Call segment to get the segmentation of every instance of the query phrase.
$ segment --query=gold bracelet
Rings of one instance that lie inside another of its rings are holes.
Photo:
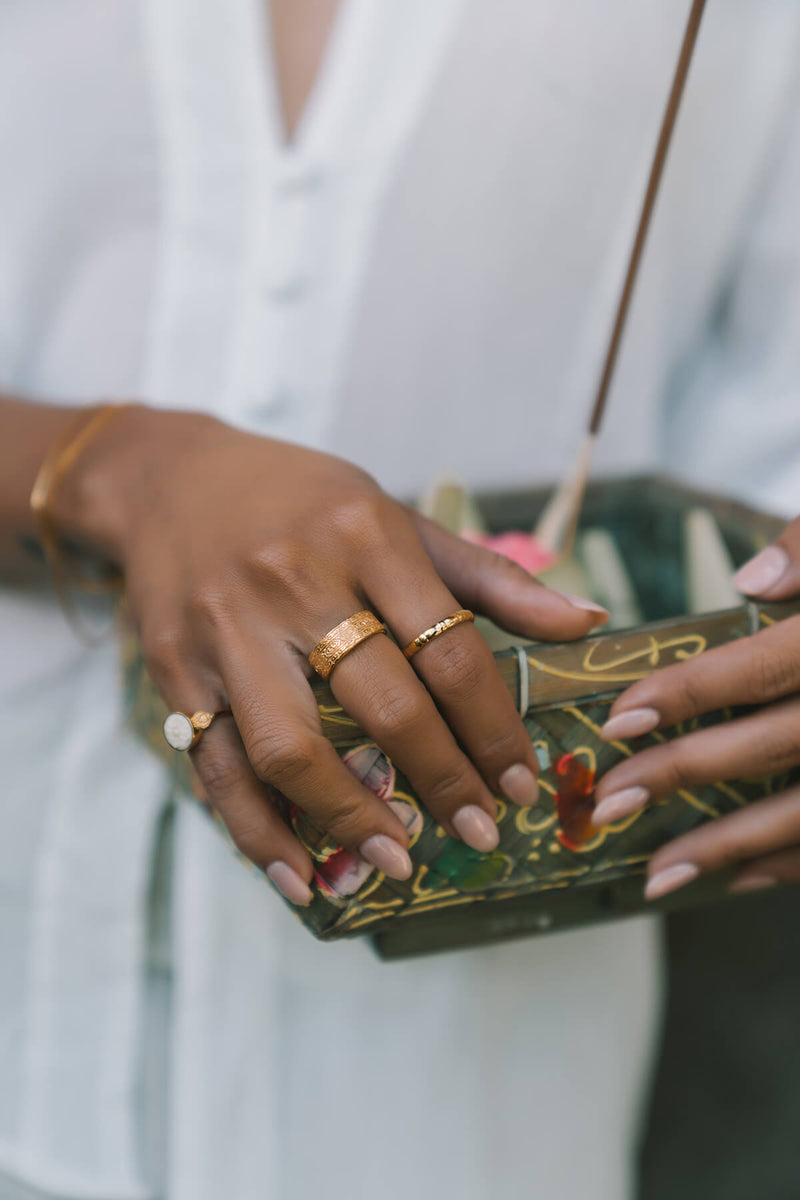
[[[89,443],[101,430],[111,418],[127,406],[120,402],[93,407],[87,420],[86,411],[79,413],[46,454],[35,479],[30,499],[30,505],[45,558],[49,568],[58,600],[67,619],[79,637],[89,643],[96,641],[96,636],[89,634],[78,619],[69,590],[70,581],[79,583],[84,590],[111,592],[119,591],[122,576],[117,572],[110,575],[108,581],[80,579],[66,567],[56,522],[51,509],[53,499],[57,488]]]

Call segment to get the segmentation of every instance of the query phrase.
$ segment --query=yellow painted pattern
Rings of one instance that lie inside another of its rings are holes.
[[[539,659],[528,653],[529,664],[538,671],[553,677],[591,683],[595,688],[599,682],[614,683],[630,683],[644,678],[660,665],[662,653],[673,649],[675,660],[682,660],[695,657],[707,648],[707,639],[699,634],[689,634],[663,640],[651,635],[643,647],[601,663],[595,661],[596,652],[603,643],[593,643],[587,651],[580,670],[569,671],[558,668]],[[620,668],[643,660],[642,670],[621,672]]]

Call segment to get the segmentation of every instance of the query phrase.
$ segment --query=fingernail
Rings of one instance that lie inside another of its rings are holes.
[[[654,709],[650,707],[631,709],[608,720],[600,730],[600,734],[603,739],[608,741],[632,738],[654,731],[660,722],[660,714]]]
[[[734,894],[752,892],[766,889],[777,885],[777,879],[766,875],[754,875],[756,874],[742,877],[729,886],[729,891]]]
[[[286,899],[295,905],[306,906],[312,901],[313,895],[310,889],[297,872],[286,863],[281,861],[275,861],[267,867],[266,873],[269,878]]]
[[[700,873],[699,868],[693,863],[678,863],[664,869],[650,878],[645,889],[645,899],[649,901],[658,899],[696,880]]]
[[[505,796],[514,803],[523,807],[531,806],[535,803],[538,797],[539,790],[536,778],[528,766],[520,762],[507,768],[499,778],[499,786]]]
[[[486,853],[493,851],[499,843],[499,834],[496,824],[484,810],[474,804],[463,807],[456,812],[452,818],[452,825],[465,843],[474,849]]]
[[[413,872],[413,864],[406,850],[390,837],[383,834],[375,834],[366,839],[360,846],[359,851],[361,855],[366,861],[391,878],[399,880],[407,880]]]
[[[576,608],[585,611],[597,614],[607,618],[611,615],[606,608],[592,601],[580,596],[574,594],[559,592],[558,594]]]
[[[757,596],[765,594],[777,584],[789,567],[789,557],[780,546],[770,546],[746,563],[736,574],[733,581],[736,588],[745,594]]]
[[[612,793],[597,805],[592,815],[592,823],[596,826],[607,825],[635,813],[645,805],[649,798],[649,793],[647,789],[641,786],[632,786]]]

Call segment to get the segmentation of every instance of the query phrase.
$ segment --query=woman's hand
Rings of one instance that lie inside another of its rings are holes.
[[[629,688],[615,703],[602,733],[607,741],[634,737],[726,707],[759,705],[755,712],[721,725],[687,734],[671,742],[649,748],[611,769],[598,785],[594,824],[611,824],[678,788],[784,771],[800,764],[800,616],[793,616],[740,641],[710,651],[695,659],[660,670]],[[779,882],[800,882],[800,788],[792,788],[683,835],[656,852],[649,865],[646,895],[653,900],[707,873],[742,864],[733,890],[750,890]],[[735,584],[747,595],[775,602],[800,595],[800,519],[789,525],[780,539],[739,570]]]
[[[364,608],[375,610],[397,640],[375,635],[337,664],[329,681],[338,701],[404,772],[431,813],[447,830],[481,852],[497,845],[495,793],[525,806],[536,799],[537,759],[487,646],[473,625],[461,624],[429,644],[409,664],[399,647],[462,605],[478,610],[523,637],[568,639],[582,636],[605,617],[604,609],[546,590],[513,563],[461,541],[386,496],[367,474],[331,456],[235,430],[211,418],[132,407],[118,416],[85,452],[55,501],[63,526],[101,549],[124,568],[128,599],[150,674],[169,707],[184,711],[232,709],[205,733],[192,754],[202,784],[240,850],[267,873],[292,902],[307,903],[313,864],[270,802],[270,785],[281,792],[334,840],[396,879],[411,875],[407,831],[394,812],[348,772],[323,734],[309,679],[308,653],[339,622]]]

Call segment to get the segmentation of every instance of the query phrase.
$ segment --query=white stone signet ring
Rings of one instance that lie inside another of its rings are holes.
[[[165,719],[163,725],[163,732],[166,741],[171,748],[177,751],[188,751],[195,747],[201,736],[210,726],[216,717],[231,710],[222,710],[218,712],[199,711],[192,714],[179,711],[171,712]]]

